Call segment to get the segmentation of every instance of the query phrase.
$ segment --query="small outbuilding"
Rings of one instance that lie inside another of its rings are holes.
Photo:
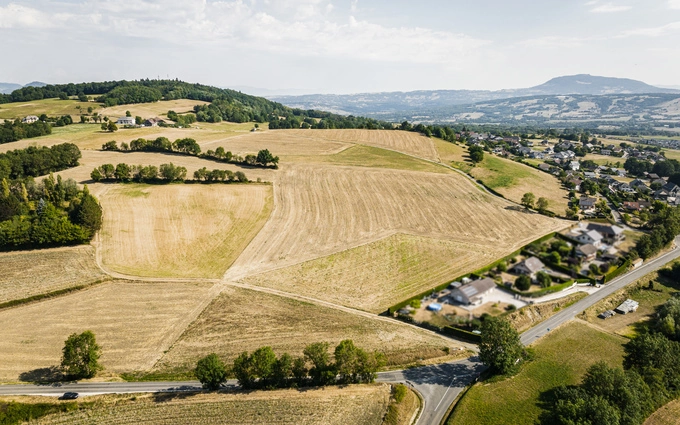
[[[627,299],[613,311],[620,314],[625,314],[634,312],[638,309],[639,305],[639,303],[638,302],[631,299]]]
[[[116,124],[120,126],[135,126],[136,122],[134,117],[121,117],[117,119]]]

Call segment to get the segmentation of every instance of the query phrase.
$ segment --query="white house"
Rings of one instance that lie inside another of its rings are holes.
[[[515,265],[512,269],[515,273],[527,275],[534,279],[537,272],[544,270],[545,266],[537,257],[531,257]]]
[[[489,278],[485,278],[468,283],[452,290],[450,296],[455,302],[466,305],[477,305],[483,303],[483,296],[490,293],[496,286],[495,282]]]
[[[602,245],[603,235],[598,232],[599,231],[591,230],[590,231],[584,232],[579,235],[575,237],[575,240],[584,245],[591,244],[598,248]]]
[[[117,125],[122,126],[134,126],[136,125],[135,118],[131,117],[120,117],[116,122]]]
[[[22,119],[22,123],[30,124],[38,121],[39,119],[40,118],[34,115],[29,115],[31,116],[26,116],[26,117]]]
[[[574,171],[578,171],[580,169],[580,165],[579,161],[571,161],[569,165],[569,168]]]

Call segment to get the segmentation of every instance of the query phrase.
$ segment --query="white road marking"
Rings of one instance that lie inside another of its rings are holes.
[[[442,398],[435,408],[434,411],[436,412],[439,406],[440,406],[451,387],[456,378],[454,375],[450,384],[442,397]]]

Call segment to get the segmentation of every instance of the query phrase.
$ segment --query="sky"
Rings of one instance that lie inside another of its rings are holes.
[[[51,83],[150,78],[169,78],[252,91],[269,88],[277,93],[349,93],[449,89],[496,89],[530,87],[562,75],[585,74],[631,78],[658,85],[680,85],[680,0],[423,0],[415,1],[393,0],[114,0],[12,1],[0,0],[0,37],[5,48],[0,67],[0,81],[23,84],[36,80]]]

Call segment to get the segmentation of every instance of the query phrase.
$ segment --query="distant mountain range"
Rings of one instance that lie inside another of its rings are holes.
[[[662,93],[671,93],[680,94],[680,90],[652,86],[642,82],[630,79],[601,77],[582,74],[578,75],[558,77],[538,86],[522,89],[510,89],[495,91],[471,90],[428,90],[405,92],[365,93],[361,94],[339,95],[265,96],[271,99],[292,107],[324,110],[338,113],[375,116],[382,115],[392,115],[399,112],[412,112],[445,108],[457,105],[468,105],[480,102],[532,96],[569,95],[653,94]]]
[[[37,87],[42,87],[48,85],[45,83],[37,81],[34,81],[24,85],[13,83],[6,83],[0,82],[0,93],[4,94],[8,94],[14,91],[23,87],[30,87],[28,86]]]

